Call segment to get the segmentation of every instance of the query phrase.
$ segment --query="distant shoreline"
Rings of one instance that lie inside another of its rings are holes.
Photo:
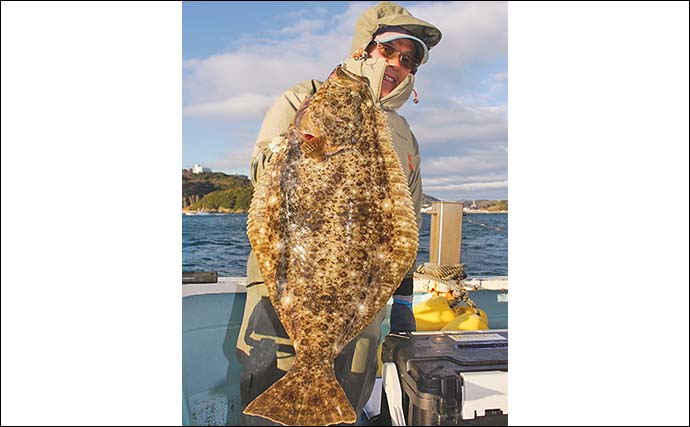
[[[216,214],[239,214],[246,213],[249,211],[243,210],[231,210],[227,209],[209,210],[187,210],[183,209],[181,214],[188,215],[193,215]],[[468,211],[463,211],[463,214],[506,214],[509,212],[506,210],[499,211],[477,210],[472,210]],[[423,214],[431,214],[431,209],[425,210],[424,209],[420,212]]]
[[[466,214],[507,214],[508,212],[507,210],[497,211],[477,210],[473,210],[471,211],[463,211],[463,215]],[[424,209],[420,212],[423,214],[432,214],[431,209],[424,210]]]
[[[477,210],[470,210],[468,211],[463,211],[463,214],[473,213],[490,214],[504,213],[508,213],[508,211],[506,210],[497,211]]]
[[[220,208],[222,209],[218,209],[204,210],[203,209],[197,210],[190,210],[182,209],[182,214],[187,215],[194,215],[217,214],[236,214],[247,213],[247,210],[234,210],[226,209]]]

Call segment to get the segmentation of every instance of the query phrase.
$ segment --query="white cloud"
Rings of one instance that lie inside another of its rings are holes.
[[[508,180],[500,177],[486,176],[484,180],[479,180],[480,176],[468,177],[448,175],[442,178],[436,179],[427,179],[423,180],[423,193],[445,200],[482,199],[508,199]],[[464,182],[469,179],[473,182]]]
[[[184,103],[192,111],[208,111],[213,114],[216,110],[191,105],[217,103],[242,93],[276,97],[285,90],[299,82],[313,78],[322,79],[346,56],[350,49],[354,25],[361,12],[375,3],[355,3],[350,5],[342,15],[328,17],[320,13],[318,19],[308,19],[314,12],[309,10],[292,12],[293,17],[298,17],[296,22],[276,30],[275,35],[244,34],[240,49],[203,58],[187,59],[184,63],[183,87]],[[445,65],[457,69],[474,59],[504,55],[507,40],[505,4],[444,2],[418,5],[409,9],[412,13],[437,25],[443,32],[443,40],[434,51],[438,50],[429,65],[438,69]],[[439,91],[439,96],[446,96],[440,89],[431,86],[431,91]],[[486,99],[476,98],[483,103]],[[330,30],[319,33],[324,28]]]
[[[507,104],[483,107],[467,105],[467,100],[460,98],[454,98],[455,104],[444,107],[428,107],[416,117],[409,120],[413,125],[413,131],[421,142],[430,143],[485,141],[494,141],[507,140],[508,125],[507,120]]]
[[[508,180],[503,181],[483,182],[457,184],[435,185],[427,185],[425,182],[424,187],[425,191],[440,191],[463,190],[472,190],[495,189],[500,189],[508,187]]]
[[[306,18],[308,19],[302,19],[298,21],[293,25],[287,26],[277,32],[284,35],[288,34],[298,34],[302,33],[315,31],[325,27],[327,25],[327,21],[323,20],[313,19]]]
[[[491,93],[494,92],[497,87],[501,87],[505,88],[505,84],[501,82],[497,83],[492,80],[487,80],[482,82],[482,86],[477,89],[470,91],[463,95],[458,96],[450,95],[448,97],[451,101],[467,110],[466,112],[475,116],[493,114],[498,114],[503,115],[499,118],[505,119],[507,111],[507,106],[506,102],[495,105],[491,105],[496,103],[492,102],[492,97]]]
[[[442,31],[442,41],[430,52],[430,63],[448,65],[455,67],[477,60],[485,60],[507,56],[508,38],[508,29],[507,25],[508,13],[506,2],[439,2],[429,3],[425,2],[409,8],[413,15],[432,23]]]
[[[420,143],[424,186],[443,194],[446,190],[450,200],[452,191],[505,191],[498,184],[507,185],[507,117],[506,88],[509,72],[503,71],[507,57],[507,5],[503,2],[424,2],[408,8],[412,14],[438,26],[444,34],[440,44],[432,50],[430,62],[421,69],[416,84],[422,102],[417,107],[406,106],[402,113],[409,122]],[[340,16],[330,16],[322,10],[307,9],[293,12],[285,24],[268,33],[235,35],[234,39],[240,41],[237,49],[203,58],[186,58],[183,65],[183,111],[186,118],[216,118],[228,121],[260,120],[268,107],[283,91],[304,80],[324,78],[349,52],[356,19],[374,2],[352,2]],[[219,162],[207,161],[215,169],[233,170],[246,168],[254,138],[237,138],[229,135],[233,142],[229,143],[230,151]]]
[[[492,79],[496,82],[504,82],[508,80],[508,72],[507,71],[503,72],[497,73],[492,76]]]
[[[313,77],[323,77],[314,73],[314,68],[328,71],[346,56],[350,48],[354,25],[361,12],[374,3],[361,4],[357,2],[350,5],[344,14],[321,19],[310,19],[302,17],[297,21],[276,31],[280,36],[269,38],[259,38],[254,34],[246,34],[240,50],[212,56],[204,59],[197,58],[185,60],[185,68],[189,71],[184,83],[190,89],[185,95],[194,98],[208,93],[196,94],[197,90],[209,87],[222,89],[228,85],[247,84],[265,94],[267,90],[281,91],[295,83]],[[430,64],[445,63],[457,67],[474,59],[505,54],[507,44],[506,9],[505,4],[444,2],[423,4],[410,8],[411,12],[437,25],[443,32],[443,40],[434,51],[438,53]],[[260,75],[269,74],[276,82],[259,81],[255,73]],[[331,30],[321,33],[315,31],[324,27]]]
[[[508,76],[507,72],[501,72],[492,75],[486,80],[482,81],[482,85],[488,88],[487,95],[492,96],[495,94],[505,94],[507,89],[507,84]]]
[[[356,20],[367,5],[354,3],[341,15],[319,20],[300,19],[297,23],[278,29],[273,37],[258,38],[253,34],[243,35],[240,49],[203,58],[186,59],[183,64],[183,101],[186,111],[193,111],[196,116],[204,115],[217,116],[218,110],[228,110],[221,107],[225,100],[236,97],[241,93],[245,96],[252,94],[255,98],[268,97],[274,99],[284,91],[300,82],[311,79],[325,79],[329,72],[347,56],[351,46],[352,32]],[[310,11],[296,11],[293,16],[306,15]],[[321,28],[332,28],[324,33],[317,33]],[[227,117],[235,117],[233,113]]]
[[[468,176],[464,175],[447,175],[425,179],[424,182],[425,187],[428,186],[442,186],[452,184],[452,185],[474,183],[489,182],[506,181],[508,177],[504,174],[488,174],[486,175],[472,175]]]
[[[506,163],[505,155],[497,153],[485,152],[487,153],[476,154],[461,156],[437,157],[428,159],[422,159],[421,169],[424,176],[428,176],[451,175],[456,176],[459,172],[468,175],[488,174],[492,171],[503,171],[500,173],[505,173]]]
[[[240,93],[255,93],[263,95],[278,95],[283,91],[302,80],[312,67],[310,58],[303,57],[293,54],[292,60],[287,60],[285,52],[278,55],[264,55],[253,52],[238,52],[215,55],[202,60],[188,61],[187,66],[187,71],[184,77],[184,93],[186,104],[190,104],[222,100]],[[303,76],[297,80],[295,76]]]
[[[489,141],[493,141],[497,139],[505,138],[507,134],[507,125],[502,123],[476,124],[459,122],[446,123],[441,127],[434,127],[433,124],[416,126],[415,131],[425,143],[431,143],[442,142],[440,143],[454,142],[458,143],[465,142],[480,141],[484,140]]]
[[[262,117],[271,104],[275,101],[275,97],[256,94],[254,93],[246,93],[224,100],[190,105],[184,108],[183,113],[186,117],[218,117],[236,119],[252,119]]]
[[[221,170],[240,173],[243,174],[248,174],[252,150],[252,145],[239,147],[234,150],[226,153],[218,160],[209,163],[210,168],[217,171]]]

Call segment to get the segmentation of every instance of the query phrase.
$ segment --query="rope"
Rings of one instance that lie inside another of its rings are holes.
[[[437,265],[428,263],[418,266],[414,274],[415,278],[427,280],[433,283],[429,287],[427,291],[433,294],[441,294],[452,300],[449,302],[450,308],[455,308],[463,302],[472,308],[476,313],[477,307],[476,303],[469,297],[467,290],[462,287],[462,280],[467,277],[465,273],[463,264],[443,265]],[[440,285],[443,285],[443,292],[436,288]]]

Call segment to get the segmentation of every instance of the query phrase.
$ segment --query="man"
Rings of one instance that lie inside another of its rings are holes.
[[[427,62],[430,49],[440,41],[441,33],[436,27],[411,15],[407,10],[391,2],[382,2],[364,12],[357,21],[352,46],[352,55],[343,62],[349,71],[367,77],[390,126],[394,146],[408,180],[420,228],[422,192],[418,144],[407,123],[396,111],[408,100],[413,91],[414,75],[420,65]],[[289,368],[294,360],[294,349],[272,306],[253,252],[249,257],[247,269],[247,300],[237,345],[237,356],[244,370],[241,380],[242,404],[245,406],[281,377]],[[385,315],[385,308],[371,324],[348,344],[334,362],[336,375],[357,414],[361,413],[372,391],[377,367],[377,348],[380,337],[380,327]],[[255,184],[273,155],[269,147],[272,140],[285,134],[297,110],[305,99],[315,93],[322,84],[317,79],[297,84],[283,94],[266,113],[252,156],[250,176]],[[396,291],[390,319],[390,331],[416,330],[412,311],[412,269]],[[243,416],[244,425],[271,425],[268,421],[260,418]]]

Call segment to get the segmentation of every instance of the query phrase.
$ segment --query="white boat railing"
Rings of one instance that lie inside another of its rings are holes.
[[[188,284],[182,285],[182,297],[198,295],[232,293],[246,293],[246,277],[218,277],[218,283]],[[508,276],[488,276],[486,277],[479,277],[469,278],[462,281],[466,290],[508,290]],[[421,281],[415,279],[414,288],[415,292],[421,292],[424,290],[421,285]]]
[[[188,284],[184,284],[182,287],[182,291],[183,297],[198,295],[232,293],[246,293],[246,277],[218,277],[218,283]]]

